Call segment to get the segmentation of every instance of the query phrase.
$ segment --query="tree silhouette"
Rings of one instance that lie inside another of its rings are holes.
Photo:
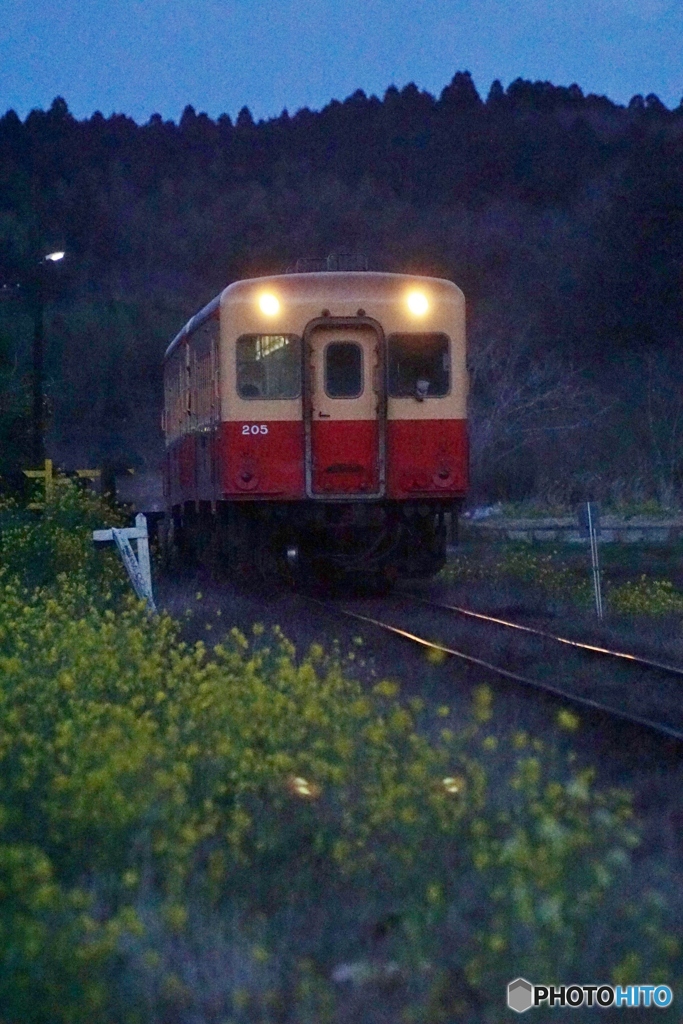
[[[680,269],[683,264],[683,144],[680,128],[683,105],[670,112],[653,93],[635,96],[626,108],[579,89],[517,79],[506,88],[494,80],[484,103],[468,71],[458,71],[437,98],[414,85],[388,88],[382,99],[358,91],[315,112],[305,108],[256,124],[246,105],[233,121],[226,113],[215,120],[187,105],[177,125],[154,113],[143,126],[120,114],[77,121],[59,96],[46,111],[34,110],[22,122],[13,110],[0,118],[0,283],[40,240],[57,237],[70,254],[66,288],[48,297],[47,360],[55,413],[51,443],[68,453],[76,433],[82,451],[104,451],[116,432],[119,449],[158,459],[159,362],[169,339],[190,314],[236,277],[282,270],[301,256],[324,256],[343,247],[367,252],[375,269],[431,273],[455,279],[467,294],[470,337],[481,347],[490,324],[508,345],[520,344],[536,363],[552,353],[554,367],[576,365],[608,394],[625,359],[642,352],[669,352],[679,343],[683,309]],[[23,366],[27,358],[25,329],[6,317],[2,320]],[[143,375],[127,370],[132,361],[147,368]],[[510,359],[521,376],[525,359]]]

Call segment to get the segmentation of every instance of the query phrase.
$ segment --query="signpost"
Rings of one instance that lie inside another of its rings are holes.
[[[603,620],[603,606],[602,601],[598,546],[598,538],[600,531],[600,515],[598,503],[592,502],[587,502],[579,507],[578,514],[579,527],[582,535],[589,537],[590,542],[592,566],[596,611],[598,619]]]
[[[54,495],[54,477],[52,460],[44,459],[44,469],[40,470],[23,470],[25,476],[31,479],[38,479],[42,478],[44,485],[45,502],[32,502],[28,504],[28,508],[33,509],[40,509],[52,503]]]
[[[156,613],[157,609],[153,598],[147,524],[146,517],[140,512],[135,519],[135,527],[119,529],[113,528],[93,531],[93,541],[98,542],[115,542],[130,578],[135,592],[139,599],[145,601],[150,611]],[[136,541],[137,558],[130,544],[131,538]]]
[[[79,479],[87,479],[94,483],[94,481],[99,480],[101,476],[101,469],[79,469],[74,471]]]

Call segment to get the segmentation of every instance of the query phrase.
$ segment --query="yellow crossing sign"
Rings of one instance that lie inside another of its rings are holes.
[[[51,459],[45,459],[44,468],[39,470],[24,470],[23,473],[28,478],[42,480],[44,483],[44,494],[45,500],[41,502],[39,501],[29,503],[27,508],[34,509],[42,509],[53,502],[54,498],[54,492],[55,480],[58,475],[54,470],[53,463]],[[75,471],[77,477],[93,481],[98,480],[101,476],[101,469],[79,469]]]
[[[53,501],[54,495],[54,483],[53,464],[51,459],[45,459],[43,470],[24,470],[24,475],[32,479],[39,479],[43,477],[45,493],[45,502],[33,502],[29,503],[28,508],[35,509],[39,509],[43,508],[45,504],[49,504]]]

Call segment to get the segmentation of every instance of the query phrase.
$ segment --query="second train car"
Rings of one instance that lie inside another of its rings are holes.
[[[468,483],[467,394],[464,297],[458,286],[447,280],[403,274],[335,271],[285,274],[233,282],[190,320],[169,345],[164,362],[165,499],[175,541],[186,548],[212,549],[242,571],[269,575],[360,577],[383,581],[433,575],[445,563],[447,513],[456,518]]]

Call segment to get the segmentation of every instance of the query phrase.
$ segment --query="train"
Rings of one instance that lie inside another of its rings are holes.
[[[164,356],[164,498],[170,543],[178,550],[218,558],[242,575],[298,579],[356,579],[390,584],[401,578],[431,577],[444,565],[448,523],[456,522],[468,485],[467,393],[465,303],[462,291],[449,280],[418,275],[357,270],[305,270],[234,281],[191,318],[172,340]]]

